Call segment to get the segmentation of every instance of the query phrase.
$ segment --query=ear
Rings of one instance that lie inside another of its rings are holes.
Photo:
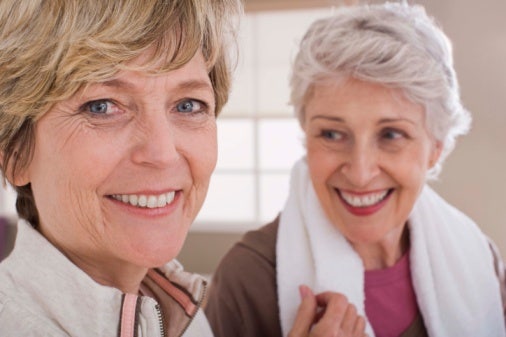
[[[22,186],[27,185],[30,181],[28,171],[28,167],[20,169],[18,168],[14,178],[13,173],[13,159],[15,162],[17,155],[17,151],[13,153],[13,154],[6,168],[1,167],[5,177],[10,184],[14,186]],[[0,151],[0,164],[3,165],[4,159],[4,151]]]
[[[442,142],[438,140],[434,140],[432,145],[433,145],[429,160],[429,167],[430,169],[434,167],[438,161],[440,157],[442,152],[443,146]]]

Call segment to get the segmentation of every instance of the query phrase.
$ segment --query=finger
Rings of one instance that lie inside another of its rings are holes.
[[[327,293],[318,294],[316,297],[318,304],[324,307],[324,312],[322,317],[318,323],[314,325],[312,332],[317,336],[330,335],[332,336],[337,334],[339,330],[348,306],[348,301],[344,295],[337,293],[325,292]]]
[[[357,337],[367,336],[365,332],[366,322],[364,317],[360,316],[358,316],[356,321],[355,322],[355,326],[353,331],[352,336]]]
[[[310,288],[304,285],[300,285],[299,289],[301,300],[295,320],[295,322],[288,336],[291,337],[307,336],[308,333],[313,323],[316,313],[317,306],[316,299]]]
[[[356,308],[353,304],[349,304],[347,308],[342,322],[341,327],[342,332],[346,335],[351,335],[354,331],[358,317]]]

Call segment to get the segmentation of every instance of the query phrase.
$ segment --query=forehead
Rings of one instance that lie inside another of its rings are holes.
[[[423,119],[425,114],[423,106],[408,99],[400,89],[393,89],[376,83],[368,82],[351,78],[344,81],[337,82],[326,81],[315,83],[306,101],[306,117],[310,117],[315,114],[352,115],[363,115],[373,119],[375,115],[379,118],[408,118]]]
[[[204,59],[201,53],[197,53],[184,65],[176,69],[164,72],[157,72],[156,67],[146,67],[145,61],[141,56],[130,63],[128,69],[122,70],[118,72],[112,77],[102,81],[88,84],[85,92],[97,86],[127,91],[140,91],[151,92],[161,88],[166,89],[171,89],[175,88],[193,90],[203,90],[214,91],[210,80]]]

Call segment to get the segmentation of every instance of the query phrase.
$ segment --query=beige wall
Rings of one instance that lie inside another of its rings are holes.
[[[506,259],[506,96],[506,0],[420,0],[415,2],[424,5],[429,13],[435,17],[454,43],[455,65],[460,80],[462,96],[465,105],[472,113],[474,120],[470,134],[460,139],[456,149],[446,162],[440,181],[432,185],[448,200],[473,218],[481,227],[498,245]],[[205,273],[211,273],[219,258],[239,236],[231,233],[225,234],[190,233],[189,239],[180,257],[188,269]],[[262,0],[251,0],[255,2],[267,2]],[[290,2],[278,0],[285,5]],[[301,0],[295,2],[299,5],[305,0]]]
[[[455,151],[447,160],[440,181],[432,185],[451,202],[473,218],[481,227],[498,245],[504,257],[506,257],[506,131],[506,0],[454,0],[450,1],[434,0],[418,1],[425,5],[428,11],[436,17],[454,43],[455,65],[460,82],[462,98],[465,105],[471,112],[474,120],[471,132],[460,140]]]

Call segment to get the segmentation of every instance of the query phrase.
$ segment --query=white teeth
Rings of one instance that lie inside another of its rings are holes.
[[[388,190],[377,193],[373,193],[365,195],[360,196],[348,194],[344,192],[340,191],[341,196],[346,202],[352,206],[357,207],[368,207],[376,204],[384,199],[388,193]]]
[[[162,194],[161,197],[160,195],[156,201],[156,197],[150,198],[150,202],[153,198],[155,200],[152,202],[156,202],[156,206],[159,207],[163,207],[164,206],[168,203],[167,202],[166,194]],[[154,207],[156,207],[155,206],[151,206]]]
[[[113,198],[124,203],[127,203],[133,206],[144,208],[159,208],[164,207],[169,204],[174,200],[175,195],[175,191],[170,192],[158,195],[141,195],[129,194],[131,195],[123,194],[119,195],[119,194],[112,195]]]
[[[130,195],[129,198],[129,203],[134,206],[137,206],[138,202],[138,196],[136,195]]]
[[[144,195],[140,195],[138,199],[138,206],[142,207],[146,207],[147,205],[147,197]]]

